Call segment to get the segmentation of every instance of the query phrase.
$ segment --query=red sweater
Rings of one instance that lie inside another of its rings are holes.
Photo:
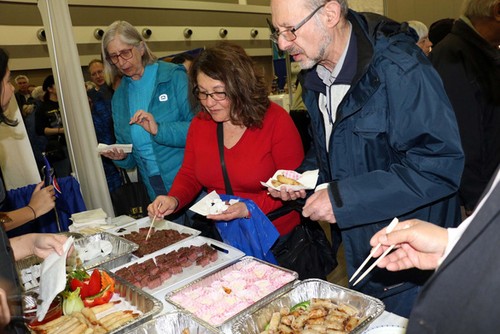
[[[267,189],[261,185],[260,181],[266,181],[279,169],[295,170],[305,158],[300,136],[291,118],[285,110],[272,102],[265,115],[262,128],[247,129],[236,145],[230,149],[224,148],[224,155],[226,167],[234,195],[254,201],[264,213],[268,213],[282,206],[282,202],[267,195]],[[179,209],[193,200],[204,186],[209,193],[214,190],[219,194],[225,194],[225,186],[219,157],[216,122],[203,114],[193,119],[188,132],[183,164],[174,180],[169,195],[174,196],[179,200]],[[272,221],[281,235],[289,233],[300,221],[300,215],[296,211]]]

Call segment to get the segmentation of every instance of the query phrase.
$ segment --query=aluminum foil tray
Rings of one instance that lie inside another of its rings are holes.
[[[84,246],[84,245],[96,243],[100,240],[106,240],[112,243],[112,252],[106,256],[101,256],[83,263],[81,268],[88,270],[96,267],[100,267],[109,270],[119,266],[130,261],[133,257],[132,252],[138,248],[138,245],[125,239],[105,232],[101,232],[93,235],[76,238],[74,242],[77,245]],[[30,256],[16,262],[17,268],[20,274],[21,282],[25,290],[29,290],[39,286],[40,272],[40,266],[43,261],[44,260],[36,256]],[[76,256],[76,252],[72,252],[72,256]],[[75,263],[73,258],[73,264]]]
[[[118,277],[111,272],[103,268],[98,268],[103,271],[104,271],[115,280],[115,294],[111,300],[123,300],[128,303],[120,303],[116,305],[111,309],[104,312],[102,316],[121,309],[128,309],[133,308],[134,313],[135,312],[139,311],[140,315],[132,321],[127,323],[120,327],[106,333],[109,334],[121,334],[130,333],[130,330],[154,318],[153,317],[161,312],[163,308],[162,302]],[[36,332],[30,330],[31,334]]]
[[[168,313],[159,316],[143,324],[128,332],[130,334],[178,334],[185,333],[182,331],[188,329],[190,334],[216,334],[221,332],[214,328],[208,326],[199,322],[194,318],[193,318],[186,313],[181,311],[174,312]]]
[[[138,245],[130,241],[115,235],[104,232],[102,232],[75,240],[75,246],[84,246],[90,244],[97,244],[99,241],[104,240],[111,242],[113,248],[110,254],[105,256],[101,256],[82,263],[82,267],[87,270],[97,267],[99,267],[110,270],[114,268],[122,265],[128,262],[132,259],[132,252],[138,249]]]
[[[287,269],[279,267],[252,257],[248,256],[219,271],[204,276],[183,287],[169,293],[166,297],[167,302],[175,306],[179,309],[187,312],[198,318],[200,322],[219,329],[231,323],[254,308],[258,308],[266,300],[289,290],[298,277],[297,273]],[[195,310],[198,306],[201,309]]]
[[[146,255],[146,256],[153,255],[158,255],[163,253],[180,242],[193,238],[199,235],[201,232],[195,229],[185,226],[166,220],[159,220],[154,222],[154,228],[157,230],[162,230],[166,229],[175,230],[181,233],[185,233],[190,235],[190,236],[175,243],[152,253]],[[113,228],[106,231],[107,232],[118,236],[122,236],[130,233],[135,231],[136,233],[141,228],[150,228],[151,219],[148,217],[144,217],[130,224],[119,227]],[[139,257],[134,255],[134,258],[139,258]]]
[[[169,292],[181,287],[205,275],[213,272],[220,268],[224,267],[233,263],[244,256],[245,256],[245,253],[233,247],[216,240],[200,236],[182,241],[173,245],[161,253],[165,254],[181,248],[181,247],[200,246],[206,243],[218,251],[218,258],[216,262],[211,262],[203,268],[194,264],[191,266],[183,269],[182,273],[173,275],[168,279],[163,281],[162,285],[154,289],[150,289],[147,287],[141,288],[145,291],[153,295],[157,295],[162,292],[164,296],[168,292]],[[115,268],[111,271],[115,272],[121,268],[128,267],[136,263],[142,263],[150,259],[154,259],[156,255],[153,253]]]
[[[282,295],[270,300],[260,308],[247,313],[246,315],[233,323],[231,331],[234,334],[257,334],[261,333],[269,322],[273,313],[280,310],[283,307],[291,307],[299,303],[315,298],[330,298],[339,303],[351,305],[357,308],[360,312],[359,316],[365,319],[351,332],[351,334],[360,333],[369,326],[371,322],[383,313],[385,307],[381,301],[373,297],[318,279],[310,279],[294,283],[292,289]]]
[[[140,289],[139,289],[118,277],[109,271],[104,269],[115,281],[115,293],[118,294],[141,312],[142,314],[133,321],[128,323],[124,326],[110,332],[107,334],[122,334],[129,333],[131,329],[152,319],[153,317],[161,312],[163,307],[162,302]]]

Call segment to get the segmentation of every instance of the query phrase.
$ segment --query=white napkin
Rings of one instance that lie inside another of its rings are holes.
[[[99,153],[109,151],[114,149],[114,148],[118,149],[122,149],[124,152],[125,153],[131,153],[132,151],[133,145],[131,144],[115,144],[109,145],[101,143],[99,143],[97,147],[97,152]]]
[[[277,170],[273,176],[266,182],[261,182],[262,186],[268,187],[279,190],[281,186],[277,187],[273,186],[271,180],[276,180],[278,175],[283,175],[289,178],[291,178],[301,183],[303,186],[295,185],[284,185],[287,189],[291,189],[296,191],[303,189],[313,189],[316,185],[318,179],[319,171],[318,169],[315,170],[307,171],[301,174],[294,171],[286,170]]]
[[[229,200],[228,204],[222,201],[216,191],[214,190],[192,206],[191,205],[190,210],[201,215],[206,216],[210,214],[219,214],[225,211],[231,205],[239,201],[233,199]]]
[[[78,246],[80,245],[75,244],[75,249],[79,257],[84,263],[94,259],[100,256],[104,257],[110,254],[113,250],[113,246],[111,242],[107,240],[97,240],[97,241],[84,245]]]
[[[66,259],[69,250],[74,241],[73,237],[69,237],[63,246],[63,253],[60,257],[55,251],[51,254],[43,261],[41,269],[40,288],[39,298],[42,302],[37,309],[37,320],[42,321],[49,309],[50,305],[59,292],[64,291],[66,284]]]
[[[86,224],[93,223],[99,224],[106,223],[107,214],[106,213],[102,208],[97,208],[99,209],[90,210],[72,214],[71,219],[75,225],[82,225]]]

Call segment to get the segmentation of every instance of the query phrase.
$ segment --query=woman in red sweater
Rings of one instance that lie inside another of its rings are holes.
[[[217,133],[217,123],[223,123],[224,159],[229,179],[234,195],[251,200],[266,214],[282,206],[282,202],[268,195],[267,190],[259,181],[266,181],[279,169],[295,170],[303,160],[304,154],[300,136],[291,118],[285,110],[268,99],[268,90],[263,76],[256,72],[252,60],[240,46],[224,43],[203,51],[193,63],[190,72],[190,83],[194,97],[201,106],[201,110],[191,123],[188,133],[183,164],[176,176],[168,196],[158,196],[148,208],[150,216],[164,217],[176,211],[188,204],[205,188],[209,193],[214,190],[219,194],[225,194],[226,190],[219,157]],[[240,202],[230,206],[224,213],[206,217],[218,221],[228,221],[238,218],[248,217],[249,211],[244,203]],[[287,235],[300,221],[300,215],[295,211],[272,221],[281,235]]]

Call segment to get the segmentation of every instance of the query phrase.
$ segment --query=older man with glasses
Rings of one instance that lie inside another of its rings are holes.
[[[352,275],[371,251],[370,237],[396,217],[403,219],[416,218],[447,227],[456,225],[461,221],[456,194],[464,162],[456,120],[438,76],[416,44],[416,35],[403,25],[376,14],[359,14],[349,9],[346,0],[271,0],[273,26],[271,38],[281,49],[288,52],[303,70],[303,99],[311,118],[313,146],[299,170],[320,168],[320,181],[325,186],[311,195],[306,192],[268,189],[272,196],[287,200],[308,197],[302,212],[305,217],[331,223],[334,251],[338,249],[340,241],[344,242],[348,276]],[[387,310],[403,316],[408,316],[419,289],[428,277],[428,273],[419,271],[392,273],[379,269],[373,271],[355,287],[361,291],[384,300]]]

